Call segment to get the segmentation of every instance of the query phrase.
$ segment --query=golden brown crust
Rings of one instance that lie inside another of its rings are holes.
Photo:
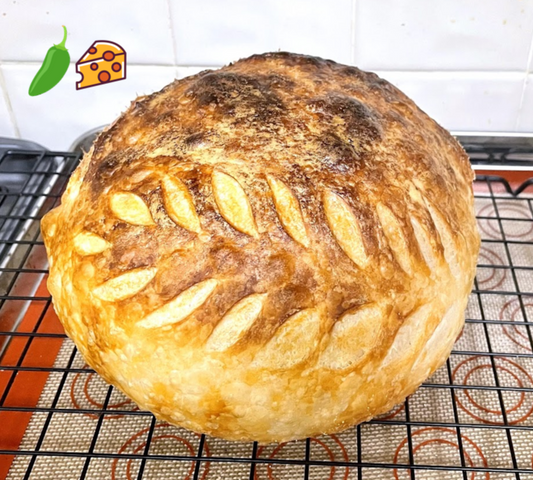
[[[206,71],[170,84],[160,92],[139,99],[99,137],[71,178],[61,206],[44,216],[42,229],[50,260],[49,286],[60,319],[90,365],[139,404],[173,423],[224,438],[281,441],[341,430],[383,412],[409,394],[445,360],[463,323],[463,313],[474,275],[479,242],[473,211],[472,174],[467,157],[457,142],[401,92],[377,75],[314,57],[279,52],[252,56],[216,71]]]

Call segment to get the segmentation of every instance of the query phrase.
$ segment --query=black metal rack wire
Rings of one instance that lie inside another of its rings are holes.
[[[102,478],[253,479],[364,479],[369,478],[518,479],[533,478],[533,341],[530,319],[533,314],[533,191],[531,180],[514,189],[505,179],[495,176],[478,176],[476,183],[476,206],[482,238],[482,252],[467,314],[466,325],[448,361],[418,391],[390,413],[338,435],[279,445],[234,444],[177,429],[157,421],[149,412],[139,410],[112,387],[105,385],[83,362],[72,342],[48,321],[52,315],[51,299],[41,285],[48,271],[38,224],[43,215],[57,204],[68,179],[80,159],[76,153],[21,151],[5,151],[0,158],[0,353],[0,478],[3,459],[6,478]],[[495,158],[513,163],[514,146],[468,144],[466,149],[472,156],[495,164]],[[520,165],[533,166],[533,147],[525,145],[518,149]],[[110,427],[112,419],[119,428]]]

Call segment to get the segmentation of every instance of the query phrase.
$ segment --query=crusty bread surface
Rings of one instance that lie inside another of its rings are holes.
[[[283,441],[336,432],[385,412],[410,394],[445,361],[463,325],[465,308],[474,277],[479,241],[473,208],[473,173],[461,145],[394,86],[374,74],[315,57],[280,52],[252,56],[215,71],[206,71],[171,83],[161,91],[138,99],[99,137],[71,177],[60,205],[42,219],[42,231],[50,262],[49,288],[57,315],[88,364],[104,378],[157,417],[192,430],[232,440]]]

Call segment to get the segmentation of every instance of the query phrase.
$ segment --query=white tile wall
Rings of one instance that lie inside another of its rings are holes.
[[[243,0],[192,0],[188,1],[171,1],[172,22],[176,43],[177,60],[180,65],[221,65],[253,54],[268,51],[285,50],[301,53],[307,53],[330,58],[343,63],[349,63],[351,59],[352,0],[263,0],[259,1]]]
[[[27,94],[28,86],[38,68],[38,64],[26,64],[10,64],[1,66],[2,71],[20,132],[21,137],[35,141],[50,149],[58,150],[67,149],[78,136],[94,127],[112,122],[137,96],[150,93],[161,88],[176,78],[176,68],[171,66],[128,66],[127,79],[100,87],[95,87],[77,91],[74,87],[78,77],[73,68],[69,69],[63,80],[53,89],[45,94],[33,98]]]
[[[507,132],[515,130],[517,117],[522,95],[524,75],[516,72],[493,72],[489,74],[482,72],[422,72],[414,74],[410,72],[395,72],[383,71],[378,74],[388,80],[417,102],[418,106],[442,125],[453,131],[492,131]]]
[[[0,61],[36,61],[41,62],[49,47],[60,42],[63,36],[62,24],[66,26],[68,31],[66,46],[69,51],[72,62],[76,62],[96,39],[113,40],[125,49],[130,63],[173,65],[175,60],[167,0],[120,0],[116,1],[110,0],[0,0]]]
[[[55,149],[66,149],[83,132],[114,119],[136,95],[155,91],[176,77],[181,78],[209,67],[216,67],[251,54],[280,49],[317,55],[376,71],[402,89],[442,125],[452,130],[533,132],[533,0],[260,0],[90,0],[0,0],[0,136],[21,136]],[[48,48],[61,40],[63,23],[69,28],[67,45],[73,64],[97,38],[118,41],[128,52],[128,78],[124,81],[79,91],[75,90],[76,75],[72,64],[61,84],[40,97],[29,97],[27,90]]]
[[[194,75],[204,70],[216,68],[216,67],[191,66],[190,66],[186,67],[177,67],[177,78],[180,79],[189,76]]]
[[[490,71],[525,71],[533,32],[533,2],[524,0],[356,0],[355,59],[362,68],[371,69],[422,71],[459,70]]]
[[[12,120],[10,112],[7,105],[8,99],[6,90],[2,87],[0,90],[0,137],[12,137],[17,136],[17,132],[14,124]],[[4,80],[0,70],[0,86],[4,84]]]
[[[517,127],[517,131],[524,132],[533,132],[533,74],[528,75],[525,89],[523,97],[523,102],[518,116]]]

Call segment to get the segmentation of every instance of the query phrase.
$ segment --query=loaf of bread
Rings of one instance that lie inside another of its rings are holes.
[[[159,418],[194,431],[233,440],[284,441],[340,431],[382,413],[401,402],[445,361],[464,323],[464,312],[473,280],[479,243],[473,207],[472,170],[462,146],[400,91],[377,75],[315,57],[278,52],[252,56],[215,71],[208,70],[172,83],[159,92],[134,100],[129,109],[100,135],[71,178],[60,205],[43,218],[42,230],[50,264],[48,284],[57,314],[88,364],[109,382]]]

